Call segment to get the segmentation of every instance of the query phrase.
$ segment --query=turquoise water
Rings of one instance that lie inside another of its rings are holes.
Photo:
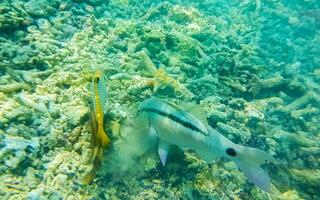
[[[294,1],[240,1],[232,0],[182,1],[70,0],[66,1],[52,0],[2,0],[0,4],[0,199],[184,199],[319,199],[320,171],[320,16],[320,2],[316,0]],[[278,160],[279,164],[268,164],[263,167],[270,175],[272,184],[271,193],[267,193],[250,183],[234,163],[222,158],[210,163],[202,161],[192,149],[181,150],[175,146],[171,147],[166,166],[162,166],[155,149],[145,151],[143,138],[136,137],[139,127],[135,116],[140,103],[152,95],[181,106],[234,142],[266,151]],[[108,93],[106,111],[104,117],[104,130],[112,141],[103,150],[103,157],[91,184],[84,184],[81,180],[92,168],[92,130],[90,121],[92,102],[91,81],[98,69],[105,74]]]

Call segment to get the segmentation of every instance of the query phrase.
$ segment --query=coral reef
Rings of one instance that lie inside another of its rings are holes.
[[[179,0],[161,1],[93,0],[87,1],[5,0],[0,2],[0,192],[2,199],[192,199],[319,199],[320,143],[320,85],[320,32],[319,1],[312,0],[308,1],[193,1]],[[152,150],[145,152],[145,146],[140,143],[143,137],[137,137],[133,122],[139,102],[151,96],[157,96],[179,104],[190,103],[205,111],[198,116],[233,141],[269,152],[278,160],[280,164],[266,166],[272,177],[272,194],[264,193],[249,183],[233,163],[223,160],[218,160],[209,164],[197,158],[194,152],[189,150],[184,153],[173,146],[165,169]],[[91,168],[90,156],[92,152],[90,131],[87,126],[90,116],[91,93],[88,86],[96,69],[101,69],[107,74],[108,106],[105,128],[110,134],[112,143],[109,151],[105,152],[102,165],[91,185],[82,185],[81,180]]]

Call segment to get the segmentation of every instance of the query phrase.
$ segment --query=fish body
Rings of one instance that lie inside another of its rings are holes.
[[[111,142],[108,136],[105,132],[103,127],[104,125],[104,113],[106,110],[106,105],[107,91],[105,79],[101,71],[96,71],[92,79],[91,87],[92,95],[92,102],[93,106],[89,108],[91,109],[90,121],[92,136],[91,140],[92,148],[92,152],[91,161],[93,165],[91,170],[82,178],[82,183],[87,184],[91,183],[95,176],[96,172],[101,164],[103,157],[103,149]]]
[[[260,150],[235,144],[219,133],[218,131],[203,123],[195,117],[184,111],[179,107],[163,100],[152,97],[142,102],[139,107],[140,114],[144,116],[149,128],[149,135],[158,138],[158,153],[162,164],[165,165],[169,151],[170,145],[176,145],[182,149],[187,148],[194,149],[199,157],[209,163],[218,157],[225,157],[233,160],[249,179],[252,182],[265,191],[270,192],[270,179],[268,174],[259,166],[267,161],[276,162],[276,160],[270,155]]]
[[[92,94],[93,100],[92,98],[96,122],[97,122],[97,132],[99,136],[101,139],[102,146],[106,146],[110,143],[110,139],[109,138],[105,132],[103,127],[104,123],[103,124],[104,117],[104,113],[106,110],[106,104],[107,92],[105,78],[102,72],[100,71],[96,71],[92,80],[91,86]]]

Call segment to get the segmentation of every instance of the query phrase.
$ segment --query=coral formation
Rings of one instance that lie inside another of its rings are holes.
[[[318,189],[319,182],[320,100],[320,32],[319,1],[312,0],[308,1],[193,1],[179,0],[162,1],[92,0],[88,1],[4,0],[0,2],[0,192],[2,199],[320,199]],[[185,153],[172,146],[167,166],[163,168],[152,151],[143,154],[144,146],[138,143],[143,137],[136,138],[133,122],[139,102],[151,96],[158,96],[176,103],[192,103],[204,110],[202,119],[235,142],[261,149],[270,153],[279,161],[280,165],[265,166],[271,173],[273,193],[268,195],[247,183],[242,173],[230,162],[219,160],[209,164],[196,157],[193,151],[189,150]],[[92,149],[90,144],[91,134],[86,125],[90,117],[89,101],[92,97],[88,86],[93,74],[99,68],[106,72],[109,103],[106,117],[109,123],[104,125],[113,142],[109,151],[105,152],[103,163],[91,185],[82,185],[81,180],[91,168]]]

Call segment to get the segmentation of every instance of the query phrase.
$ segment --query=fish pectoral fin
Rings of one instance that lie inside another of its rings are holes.
[[[158,151],[159,157],[163,166],[165,166],[167,157],[169,152],[169,147],[171,146],[167,143],[161,140],[159,140],[158,143]]]
[[[151,126],[150,126],[147,131],[148,131],[147,134],[146,139],[147,145],[152,146],[156,145],[158,137],[157,139],[157,133],[155,129]]]
[[[157,137],[157,132],[153,126],[150,126],[148,132],[148,136],[152,139],[158,138]]]
[[[203,160],[207,162],[211,162],[216,159],[217,159],[217,156],[209,152],[205,151],[197,150],[196,152],[199,157]]]

